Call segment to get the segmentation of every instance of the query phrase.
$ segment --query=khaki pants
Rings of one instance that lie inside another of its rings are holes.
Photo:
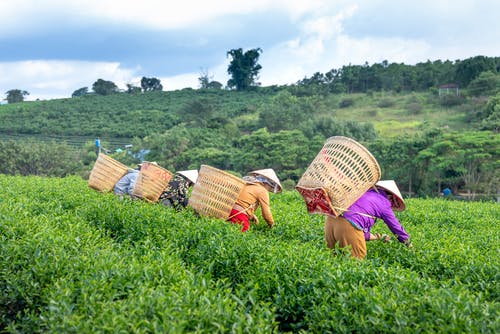
[[[351,255],[362,260],[367,254],[366,242],[363,231],[357,229],[348,221],[342,217],[335,218],[327,215],[325,222],[325,239],[328,248],[332,249],[335,248],[335,244],[338,242],[340,248],[343,248],[347,246],[351,246]]]

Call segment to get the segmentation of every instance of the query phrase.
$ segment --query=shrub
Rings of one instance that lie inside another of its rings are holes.
[[[345,98],[340,101],[339,106],[341,108],[345,108],[350,107],[354,105],[354,99],[350,98]]]
[[[411,102],[406,105],[406,109],[409,114],[411,115],[415,115],[420,114],[423,108],[421,104],[417,102]]]
[[[395,104],[395,102],[391,99],[387,98],[383,98],[385,99],[380,100],[377,105],[381,108],[389,108],[394,106]]]

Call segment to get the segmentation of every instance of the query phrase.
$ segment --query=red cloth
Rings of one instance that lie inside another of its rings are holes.
[[[241,212],[238,210],[232,209],[230,213],[230,218],[227,220],[233,223],[243,225],[242,232],[246,232],[249,229],[250,225],[249,218],[245,213]]]
[[[333,208],[331,201],[329,197],[324,188],[307,188],[298,187],[296,188],[304,199],[309,213],[317,213],[329,215],[336,217],[338,215]]]

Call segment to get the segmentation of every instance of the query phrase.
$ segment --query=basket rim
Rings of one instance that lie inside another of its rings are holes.
[[[363,151],[365,153],[375,162],[376,168],[377,166],[379,176],[381,176],[381,169],[379,164],[377,160],[369,150],[363,145],[357,141],[351,138],[343,136],[332,136],[327,139],[324,144],[323,147],[330,142],[339,139],[353,143],[359,146]]]
[[[229,177],[236,181],[237,181],[244,184],[246,182],[240,177],[238,177],[230,173],[212,166],[202,164],[200,167],[199,175],[202,170],[203,169],[207,169],[210,171],[221,173],[225,174],[224,175]]]

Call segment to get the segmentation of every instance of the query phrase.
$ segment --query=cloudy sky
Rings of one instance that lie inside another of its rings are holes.
[[[65,98],[81,87],[90,87],[99,78],[112,81],[124,90],[127,83],[139,85],[142,76],[159,78],[165,90],[174,90],[188,87],[199,88],[199,76],[204,74],[225,85],[228,79],[227,68],[229,60],[227,51],[238,48],[247,49],[261,48],[263,52],[258,60],[262,67],[258,81],[264,86],[294,83],[317,72],[324,72],[350,64],[377,63],[383,61],[411,64],[428,61],[464,59],[479,55],[500,57],[500,1],[496,0],[275,0],[140,0],[0,0],[0,101],[6,97],[5,92],[11,89],[21,89],[30,93],[26,100]]]

